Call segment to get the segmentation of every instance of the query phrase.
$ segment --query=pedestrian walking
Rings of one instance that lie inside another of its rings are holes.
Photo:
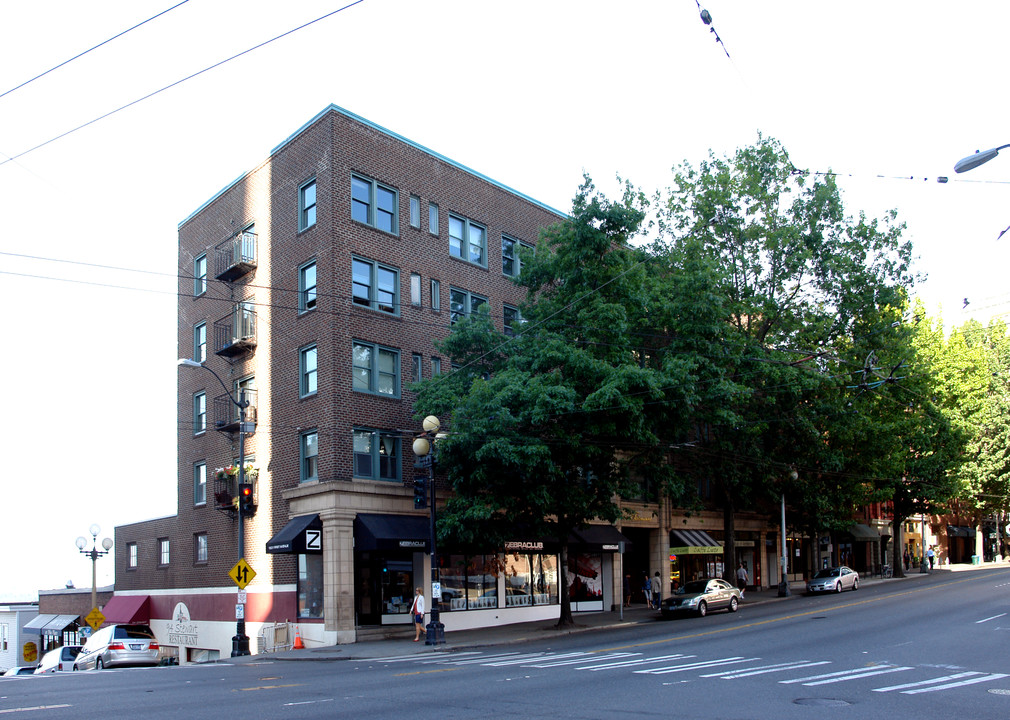
[[[903,556],[903,565],[906,572],[910,569],[910,556],[909,552],[906,547]]]
[[[624,607],[630,607],[631,599],[631,580],[630,573],[625,573],[623,581],[623,585]]]
[[[651,581],[652,608],[657,609],[660,607],[661,599],[661,584],[660,573],[657,571]]]
[[[740,590],[741,598],[742,599],[747,586],[749,583],[749,578],[747,570],[743,562],[740,562],[736,572],[737,584],[738,589]]]
[[[935,559],[935,555],[932,545],[927,550],[926,554],[930,570],[933,570],[934,566]]]
[[[652,589],[651,580],[647,571],[644,575],[643,580],[642,591],[644,595],[646,605],[651,608],[652,604]]]
[[[415,591],[415,597],[410,611],[412,616],[415,627],[415,635],[414,642],[418,642],[424,627],[425,602],[422,587],[417,587]]]

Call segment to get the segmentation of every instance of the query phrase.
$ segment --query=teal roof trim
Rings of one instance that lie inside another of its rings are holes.
[[[471,175],[558,216],[563,219],[568,217],[567,214],[552,207],[430,149],[334,104],[330,104],[270,151],[269,157],[273,156],[314,124],[331,112],[335,112],[380,132]],[[221,189],[178,224],[179,229],[224,193],[247,176],[250,172],[246,172]]]

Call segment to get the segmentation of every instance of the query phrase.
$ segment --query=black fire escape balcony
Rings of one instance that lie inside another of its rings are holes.
[[[229,395],[225,394],[214,398],[214,426],[216,430],[223,432],[238,432],[240,423],[239,418],[239,409],[234,403]],[[257,393],[255,389],[244,389],[235,393],[237,398],[241,392],[245,394],[245,399],[249,401],[249,405],[246,409],[246,434],[254,432],[257,419]]]
[[[241,302],[234,306],[232,312],[214,323],[214,351],[217,355],[228,358],[234,358],[254,351],[257,345],[256,324],[256,313],[251,302]]]
[[[217,279],[224,281],[233,281],[255,270],[257,266],[257,234],[249,232],[245,232],[237,235],[218,246],[215,267]]]

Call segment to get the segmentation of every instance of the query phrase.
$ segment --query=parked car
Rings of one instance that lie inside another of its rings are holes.
[[[158,666],[160,647],[151,628],[145,624],[116,624],[101,628],[88,639],[73,664],[73,670],[100,669],[117,666]]]
[[[34,671],[34,674],[42,674],[60,672],[68,672],[74,669],[73,664],[81,650],[81,646],[77,645],[68,645],[55,648],[45,654],[38,666]]]
[[[826,568],[819,571],[806,583],[806,590],[808,594],[823,592],[834,592],[839,593],[846,589],[857,590],[859,585],[859,576],[857,572],[845,566]]]
[[[11,677],[23,675],[30,675],[34,674],[35,666],[23,666],[19,667],[14,667],[9,669],[3,673],[3,677]]]
[[[731,612],[737,612],[742,595],[739,590],[724,580],[718,579],[690,581],[683,588],[673,595],[664,599],[660,605],[661,614],[665,619],[679,613],[689,612],[704,616],[711,610],[724,608]]]

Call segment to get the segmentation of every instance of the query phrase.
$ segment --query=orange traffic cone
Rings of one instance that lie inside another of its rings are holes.
[[[305,649],[305,646],[300,636],[300,632],[296,625],[296,634],[294,642],[292,648],[297,650],[301,649]]]

